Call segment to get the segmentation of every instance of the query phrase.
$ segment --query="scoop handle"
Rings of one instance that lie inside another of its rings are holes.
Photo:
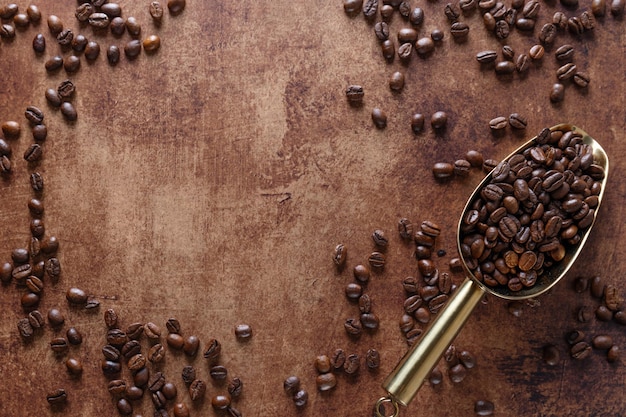
[[[387,392],[391,401],[407,406],[412,400],[423,383],[463,326],[473,310],[484,294],[484,290],[468,277],[457,289],[445,307],[433,322],[427,332],[423,334],[421,340],[410,349],[383,383],[383,387]]]

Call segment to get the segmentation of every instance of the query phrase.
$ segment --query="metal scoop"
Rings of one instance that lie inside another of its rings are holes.
[[[376,401],[375,412],[376,417],[395,417],[399,414],[400,406],[408,406],[425,380],[458,333],[481,298],[486,293],[509,300],[521,300],[537,296],[547,291],[563,277],[578,257],[589,235],[596,217],[606,186],[609,165],[608,158],[603,148],[582,129],[568,124],[552,126],[551,131],[573,131],[582,135],[582,142],[591,146],[595,164],[604,169],[604,176],[601,180],[601,189],[591,225],[584,230],[577,245],[568,247],[562,260],[545,269],[533,286],[513,293],[505,286],[489,287],[476,279],[461,256],[466,275],[465,280],[457,289],[445,308],[441,311],[426,333],[422,337],[405,355],[382,385],[388,395]],[[471,209],[472,202],[476,199],[482,188],[488,184],[492,177],[490,172],[477,187],[469,199],[463,211],[457,232],[457,244],[461,254],[461,227],[465,213]],[[537,137],[534,137],[503,159],[508,161],[512,157],[535,145]],[[391,414],[386,414],[385,405],[392,405]]]

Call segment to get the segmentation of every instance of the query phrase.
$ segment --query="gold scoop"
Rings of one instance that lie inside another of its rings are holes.
[[[593,226],[606,186],[609,165],[608,158],[603,148],[583,130],[575,126],[567,124],[560,124],[550,128],[551,131],[573,131],[581,134],[583,143],[591,146],[595,164],[603,168],[604,172],[597,204],[591,225],[585,229],[578,244],[568,247],[564,258],[559,262],[555,262],[539,276],[534,286],[513,293],[506,286],[489,287],[475,279],[462,256],[460,257],[466,273],[466,278],[420,340],[408,351],[382,385],[388,395],[376,401],[375,412],[376,417],[386,417],[385,404],[392,406],[390,417],[398,417],[400,405],[408,406],[425,380],[458,333],[483,295],[488,293],[507,300],[521,300],[537,296],[546,292],[562,278],[574,263],[581,251]],[[461,254],[461,232],[462,220],[483,187],[487,185],[493,176],[490,172],[475,189],[464,208],[457,231],[457,243],[459,254]],[[508,160],[513,156],[535,145],[536,136],[507,156],[504,160]]]

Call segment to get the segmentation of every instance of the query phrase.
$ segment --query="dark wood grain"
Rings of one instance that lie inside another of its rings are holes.
[[[534,34],[514,33],[503,43],[485,31],[479,12],[460,18],[470,26],[469,40],[459,44],[451,38],[441,2],[420,2],[427,16],[418,34],[425,36],[438,27],[446,36],[428,58],[415,57],[407,64],[383,61],[372,26],[360,15],[347,17],[339,0],[249,2],[189,1],[182,15],[166,15],[160,28],[151,22],[146,1],[120,1],[125,17],[134,16],[142,25],[142,37],[157,33],[163,41],[159,52],[109,67],[105,58],[107,45],[124,45],[131,37],[96,33],[74,19],[75,2],[39,1],[43,16],[58,15],[69,28],[101,43],[101,56],[91,64],[81,57],[82,68],[75,74],[46,73],[43,62],[60,51],[44,22],[18,31],[14,41],[0,41],[0,121],[19,120],[23,132],[12,144],[14,174],[0,181],[0,261],[9,261],[12,248],[27,246],[30,236],[27,204],[32,195],[23,153],[32,140],[23,112],[29,104],[43,108],[49,133],[38,170],[43,174],[46,234],[59,237],[62,277],[55,286],[47,280],[39,309],[61,308],[67,318],[63,329],[43,328],[28,344],[19,339],[16,322],[26,315],[19,303],[24,290],[12,284],[0,287],[2,314],[0,325],[0,374],[4,380],[0,403],[2,416],[117,415],[100,364],[105,336],[104,309],[115,308],[124,327],[133,322],[155,322],[164,329],[168,316],[180,319],[183,335],[198,335],[202,352],[211,337],[222,341],[221,363],[244,382],[243,396],[234,403],[246,416],[369,416],[376,399],[385,393],[379,386],[408,348],[398,327],[404,296],[402,278],[417,273],[412,244],[402,242],[396,231],[397,219],[432,220],[443,228],[436,246],[447,254],[433,259],[442,272],[456,254],[455,229],[463,205],[483,173],[441,184],[429,172],[434,161],[452,162],[474,148],[497,160],[544,127],[567,121],[583,128],[604,146],[611,162],[609,184],[598,221],[579,261],[553,291],[524,307],[519,318],[507,313],[507,302],[488,297],[476,310],[454,344],[473,353],[478,363],[463,382],[424,387],[403,415],[470,416],[477,399],[493,401],[497,416],[618,416],[626,414],[624,359],[610,365],[597,349],[583,362],[569,358],[564,333],[579,326],[589,336],[606,332],[624,350],[624,328],[614,322],[576,323],[575,310],[582,305],[597,306],[601,301],[572,290],[574,278],[598,275],[623,290],[622,275],[626,267],[624,187],[625,141],[623,20],[609,15],[598,19],[594,30],[577,37],[561,31],[541,62],[533,63],[526,76],[497,77],[491,68],[480,68],[475,53],[509,44],[518,54],[529,51],[540,29],[558,9],[573,17],[590,6],[566,10],[557,2],[543,2]],[[374,250],[370,234],[377,228],[386,231],[390,241],[384,271],[373,274],[367,286],[381,329],[354,340],[346,336],[342,323],[359,310],[344,297],[344,285],[353,280],[351,270]],[[363,370],[354,379],[340,374],[334,391],[320,394],[315,387],[314,357],[340,348],[364,356],[369,347],[380,350],[382,363],[378,372]],[[210,381],[207,360],[167,350],[166,361],[157,368],[178,386],[178,400],[191,405],[180,375],[183,365],[194,364],[209,386],[205,402],[191,407],[193,415],[220,415],[211,409],[210,397],[227,389]],[[552,52],[565,42],[575,46],[574,62],[593,79],[586,91],[567,83],[564,102],[554,106],[547,98],[558,67]],[[44,92],[68,77],[76,83],[77,122],[70,124],[45,101]],[[515,112],[528,117],[527,131],[496,138],[489,132],[488,120]],[[421,135],[411,133],[410,118],[415,111],[429,116],[440,109],[448,113],[447,129],[436,134],[428,125]],[[57,358],[48,343],[73,325],[84,334],[84,343]],[[285,376],[298,375],[310,397],[308,406],[299,412],[281,387]],[[67,305],[64,292],[76,285],[101,301],[100,310],[89,312]],[[60,411],[48,407],[45,393],[59,386],[68,390],[68,405]],[[343,90],[351,83],[365,87],[364,105],[358,109],[347,104]],[[348,246],[347,268],[337,271],[329,254],[338,242]],[[542,362],[542,347],[554,343],[562,353],[560,363],[552,368]],[[375,129],[369,116],[373,107],[383,108],[390,118],[386,130]],[[68,376],[63,362],[68,357],[80,358],[85,368],[80,379]],[[388,80],[393,71],[404,71],[407,83],[401,94],[389,91]],[[252,325],[253,339],[243,343],[235,339],[234,327],[241,322]],[[47,38],[47,51],[38,57],[31,48],[32,38],[41,31]],[[148,397],[134,405],[136,415],[152,415],[153,407]],[[396,12],[391,20],[392,36],[406,24]]]

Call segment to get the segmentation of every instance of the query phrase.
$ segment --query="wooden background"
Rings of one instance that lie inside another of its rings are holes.
[[[609,333],[622,350],[626,350],[625,328],[615,323],[576,323],[577,307],[598,305],[599,301],[571,289],[574,277],[598,275],[623,290],[626,266],[624,209],[626,148],[624,20],[607,14],[591,33],[578,37],[560,31],[553,48],[523,76],[500,78],[474,61],[476,52],[510,44],[518,54],[533,46],[540,28],[558,9],[573,17],[591,6],[589,0],[581,0],[579,9],[564,9],[557,1],[543,2],[534,34],[514,33],[503,43],[486,32],[478,13],[460,18],[471,27],[467,43],[453,42],[441,1],[410,1],[426,11],[420,37],[439,27],[446,36],[429,58],[414,58],[408,65],[384,62],[371,26],[361,16],[347,17],[339,0],[234,2],[214,0],[190,0],[180,16],[165,15],[160,28],[154,26],[148,13],[149,2],[120,0],[124,17],[135,16],[143,26],[142,37],[157,33],[163,41],[160,51],[109,67],[104,56],[108,44],[123,45],[131,38],[97,34],[74,19],[75,1],[39,1],[43,16],[58,15],[69,28],[101,43],[102,55],[73,74],[45,72],[44,61],[61,51],[44,23],[17,31],[14,41],[0,41],[0,120],[20,121],[23,134],[12,142],[14,174],[0,182],[0,260],[9,261],[12,249],[29,244],[29,168],[21,156],[32,140],[23,110],[30,104],[43,108],[49,133],[38,169],[44,176],[45,234],[59,237],[62,277],[56,286],[47,281],[39,310],[57,307],[67,316],[64,329],[56,332],[48,326],[29,343],[22,343],[15,323],[25,315],[19,301],[23,290],[12,284],[0,287],[0,375],[2,416],[118,415],[100,367],[106,330],[101,314],[109,307],[118,311],[123,327],[135,321],[163,324],[168,317],[179,318],[185,335],[198,335],[202,351],[211,337],[223,343],[222,363],[245,383],[242,397],[235,403],[245,416],[366,416],[383,392],[379,385],[408,348],[398,327],[404,296],[401,279],[417,273],[412,244],[403,243],[395,230],[398,219],[431,220],[443,227],[437,246],[448,254],[434,260],[442,272],[455,254],[455,228],[464,202],[483,174],[442,184],[435,182],[429,169],[435,161],[453,161],[472,148],[499,159],[544,127],[567,121],[585,129],[605,147],[611,162],[609,185],[599,219],[579,262],[552,292],[524,305],[520,318],[507,313],[507,302],[489,298],[476,310],[454,344],[475,354],[477,365],[460,384],[425,385],[403,416],[470,416],[477,399],[493,401],[497,416],[620,416],[626,414],[626,358],[610,365],[599,350],[583,362],[568,356],[564,333],[578,326],[589,335]],[[373,275],[368,287],[381,328],[354,341],[347,337],[342,323],[359,311],[342,294],[355,264],[365,262],[373,247],[371,232],[384,229],[390,238],[385,271]],[[380,350],[382,361],[379,372],[362,371],[356,379],[339,374],[336,389],[323,395],[315,389],[314,358],[340,347],[363,356],[370,347]],[[586,91],[567,84],[564,103],[553,105],[547,98],[558,66],[552,51],[566,42],[575,46],[574,62],[592,77]],[[73,325],[83,333],[85,342],[67,355],[83,360],[83,377],[71,379],[48,343]],[[44,92],[68,77],[76,84],[77,122],[70,124],[45,101]],[[207,361],[168,351],[162,371],[179,388],[178,401],[190,402],[179,375],[188,362],[209,382]],[[487,121],[518,111],[529,119],[526,133],[492,137]],[[447,130],[437,135],[429,126],[417,137],[410,131],[410,115],[417,111],[429,116],[440,109],[449,115]],[[82,288],[102,302],[97,313],[69,307],[63,294],[72,285]],[[309,405],[299,412],[281,387],[285,376],[298,375],[309,394]],[[60,412],[49,409],[45,393],[59,386],[68,390],[68,405]],[[363,108],[349,107],[343,92],[348,84],[362,84],[366,93]],[[338,242],[348,246],[347,268],[337,272],[329,255]],[[207,399],[226,388],[210,383],[206,401],[192,409],[193,416],[217,415]],[[553,343],[562,351],[558,366],[548,367],[541,359],[542,346]],[[396,70],[406,73],[406,86],[399,95],[388,90],[388,77]],[[375,129],[369,115],[373,107],[382,107],[390,117],[387,129]],[[234,325],[249,322],[255,334],[247,344],[235,340]],[[30,45],[36,33],[43,33],[48,43],[45,54],[36,57]],[[136,415],[153,415],[150,399],[134,404]],[[392,34],[407,24],[396,12],[391,22]]]

